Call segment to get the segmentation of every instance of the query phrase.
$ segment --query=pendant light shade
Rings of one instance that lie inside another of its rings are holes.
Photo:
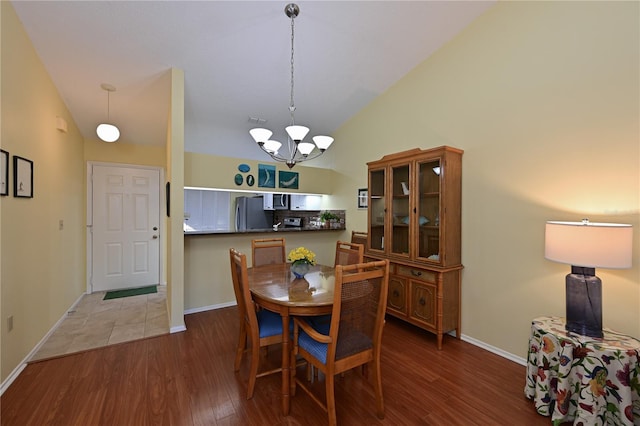
[[[120,136],[120,131],[115,125],[104,123],[98,125],[96,132],[99,138],[105,142],[110,142],[108,143],[114,142],[118,140]]]
[[[96,132],[98,136],[102,141],[110,143],[118,140],[120,136],[120,131],[115,125],[108,123],[109,119],[110,107],[110,93],[116,91],[115,87],[109,84],[103,83],[100,87],[107,92],[108,99],[107,118],[107,122],[99,124],[97,127]]]
[[[310,129],[304,126],[298,125],[290,125],[292,126],[287,126],[285,129],[290,138],[294,140],[295,142],[299,142],[302,141],[309,131]]]

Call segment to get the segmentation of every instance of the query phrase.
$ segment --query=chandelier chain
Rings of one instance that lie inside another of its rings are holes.
[[[291,72],[290,95],[290,105],[291,121],[291,125],[295,124],[294,121],[294,113],[295,109],[294,98],[294,21],[295,15],[291,14],[291,55],[290,64]]]

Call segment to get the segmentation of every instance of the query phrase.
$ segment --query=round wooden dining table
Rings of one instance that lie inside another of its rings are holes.
[[[260,307],[279,314],[282,319],[282,409],[284,415],[288,415],[290,407],[291,383],[290,358],[291,347],[289,330],[290,322],[290,316],[311,316],[331,314],[334,296],[335,271],[332,266],[318,265],[313,266],[303,279],[296,279],[290,269],[290,263],[259,266],[248,268],[248,284],[254,300]]]

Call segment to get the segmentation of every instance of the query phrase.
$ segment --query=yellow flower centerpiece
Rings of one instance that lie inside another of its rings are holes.
[[[315,253],[303,247],[298,247],[298,248],[291,250],[288,255],[288,260],[292,262],[291,266],[291,270],[296,277],[297,278],[303,278],[304,276],[309,270],[311,266],[316,264]]]

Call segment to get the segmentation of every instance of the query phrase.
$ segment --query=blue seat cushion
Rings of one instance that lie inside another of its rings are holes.
[[[353,332],[346,335],[340,335],[336,350],[336,359],[341,359],[346,357],[372,348],[372,340],[366,335],[360,332]],[[328,344],[318,342],[312,338],[306,333],[300,329],[298,340],[298,345],[325,365],[327,361],[327,356]],[[323,334],[329,334],[321,331],[314,327],[318,331]]]
[[[298,339],[298,346],[311,354],[314,358],[318,359],[321,363],[326,364],[326,361],[328,344],[318,342],[310,337],[310,336],[301,329],[300,328]]]
[[[282,319],[280,315],[276,313],[269,311],[265,309],[261,309],[256,313],[259,327],[259,337],[261,338],[273,336],[282,334]]]

